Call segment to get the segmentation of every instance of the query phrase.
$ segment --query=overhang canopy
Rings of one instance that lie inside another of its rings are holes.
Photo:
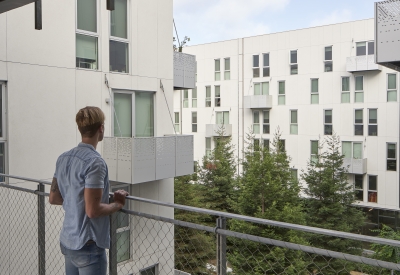
[[[23,6],[32,3],[37,1],[35,0],[0,0],[0,14]]]

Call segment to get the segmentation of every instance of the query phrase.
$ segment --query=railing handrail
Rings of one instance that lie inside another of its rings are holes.
[[[235,214],[226,212],[218,211],[195,207],[165,202],[144,198],[132,196],[126,196],[128,200],[136,201],[183,210],[187,211],[216,216],[256,223],[259,224],[284,228],[294,230],[330,236],[367,242],[400,247],[400,241],[352,233],[343,232],[339,231],[308,226],[276,221]],[[11,175],[3,174],[0,173],[0,176],[16,179],[45,184],[46,185],[51,185],[51,183],[46,181]],[[112,192],[109,196],[113,196]]]

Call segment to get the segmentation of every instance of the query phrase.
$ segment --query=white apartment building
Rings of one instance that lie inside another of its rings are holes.
[[[177,153],[175,149],[180,141],[175,137],[165,137],[174,133],[174,128],[169,110],[173,108],[173,63],[172,40],[173,0],[115,0],[115,10],[107,10],[108,0],[76,0],[72,1],[42,0],[42,30],[34,30],[34,3],[0,14],[0,89],[1,93],[0,162],[0,172],[30,178],[50,180],[54,173],[57,156],[78,144],[81,138],[75,122],[75,115],[80,108],[87,106],[98,106],[106,113],[105,140],[96,148],[105,158],[109,166],[109,175],[113,188],[125,188],[131,195],[168,202],[174,202],[173,176],[193,173],[193,137],[181,137],[184,144]],[[118,229],[117,235],[124,235],[132,241],[124,245],[118,252],[119,269],[124,265],[136,265],[124,268],[135,274],[144,273],[158,269],[160,274],[171,274],[173,265],[168,257],[160,257],[166,251],[144,245],[133,225],[129,223]],[[136,203],[127,206],[137,211],[173,218],[173,209]],[[169,255],[173,255],[173,238],[155,234],[157,243],[164,242]],[[179,152],[186,155],[186,164],[181,164],[178,169]],[[12,253],[0,258],[10,263],[14,257]],[[48,255],[62,256],[57,246],[55,251],[49,251]],[[131,260],[141,258],[141,266]],[[145,167],[139,165],[143,159],[147,160]],[[17,236],[2,240],[12,242]],[[63,272],[62,268],[51,273]],[[17,182],[10,180],[10,185]],[[4,5],[12,3],[7,0]],[[25,186],[30,184],[18,183]]]
[[[227,134],[231,134],[237,158],[241,158],[246,134],[253,130],[258,141],[268,146],[277,128],[281,131],[287,153],[291,158],[291,165],[298,176],[317,152],[319,142],[334,132],[339,135],[342,143],[342,151],[345,156],[345,165],[349,165],[349,180],[357,191],[357,198],[360,205],[375,209],[399,210],[400,199],[398,158],[399,126],[399,72],[374,64],[374,19],[363,20],[243,38],[200,45],[185,47],[184,52],[197,56],[197,77],[196,88],[174,93],[175,128],[184,134],[194,134],[195,160],[200,161],[213,147],[213,138],[217,135],[214,130],[224,123]]]

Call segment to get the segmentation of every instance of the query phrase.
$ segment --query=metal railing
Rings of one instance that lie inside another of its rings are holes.
[[[345,253],[315,247],[295,239],[278,238],[275,229],[293,236],[316,234],[330,238],[337,242],[344,239],[367,243],[379,244],[396,248],[400,247],[399,241],[311,227],[209,210],[130,196],[128,200],[133,204],[144,204],[160,208],[157,215],[128,209],[124,209],[111,216],[111,247],[108,251],[109,274],[174,274],[178,275],[189,274],[321,274],[391,274],[400,270],[400,264],[375,259],[370,257]],[[29,182],[37,183],[36,189],[18,184],[0,183],[0,274],[64,274],[64,259],[59,248],[59,235],[64,215],[61,207],[52,206],[47,202],[45,188],[50,182],[1,174],[2,177],[22,180],[24,185]],[[185,221],[175,219],[173,210],[185,216]],[[215,217],[216,221],[215,227],[209,224],[209,217]],[[235,223],[237,231],[230,230]]]

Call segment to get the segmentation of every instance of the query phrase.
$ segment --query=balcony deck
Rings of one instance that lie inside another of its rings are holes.
[[[271,109],[272,107],[272,96],[270,95],[247,95],[249,96],[244,96],[244,108],[251,109]]]

